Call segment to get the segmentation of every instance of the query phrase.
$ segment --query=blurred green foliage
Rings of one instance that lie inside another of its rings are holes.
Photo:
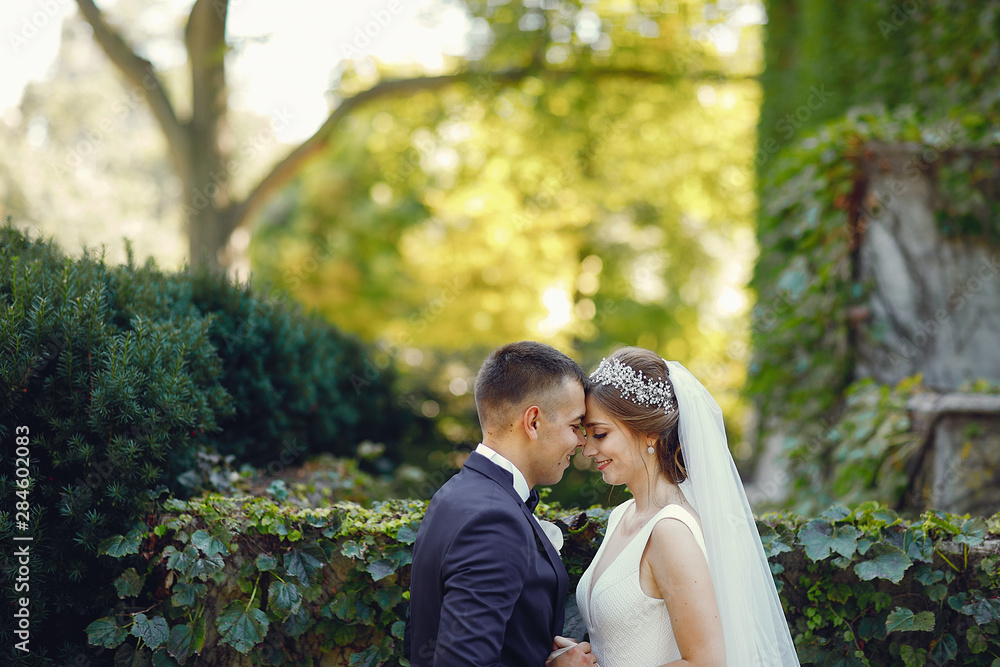
[[[996,128],[1000,106],[1000,1],[943,0],[938,2],[902,2],[898,0],[862,0],[845,4],[831,0],[767,0],[768,22],[765,41],[766,66],[760,78],[764,93],[759,126],[760,144],[772,137],[784,146],[833,119],[841,117],[852,107],[879,104],[890,110],[906,105],[931,122],[948,117],[965,117],[963,124]],[[827,99],[821,104],[809,104],[817,100],[812,91],[822,89]]]
[[[398,364],[414,410],[437,418],[442,435],[457,449],[474,446],[480,435],[470,394],[478,365],[493,346],[526,337],[554,344],[579,360],[588,371],[615,346],[635,343],[686,363],[719,397],[738,442],[744,414],[739,397],[746,361],[747,271],[753,255],[751,220],[754,208],[752,154],[759,61],[759,27],[703,1],[625,6],[615,3],[470,3],[480,39],[464,67],[483,76],[438,91],[377,100],[352,113],[335,131],[326,150],[263,215],[250,244],[253,270],[346,330],[357,332]],[[342,71],[337,94],[345,98],[402,72],[357,64]],[[432,467],[448,454],[414,450],[410,463]],[[737,37],[732,52],[722,52],[713,40],[717,30],[732,30]],[[569,501],[581,480],[570,480],[554,492]],[[498,74],[526,67],[530,74],[512,83]]]

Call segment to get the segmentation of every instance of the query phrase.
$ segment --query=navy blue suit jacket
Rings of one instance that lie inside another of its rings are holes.
[[[410,586],[410,608],[404,650],[413,667],[477,666],[541,667],[550,651],[554,635],[562,633],[568,577],[559,555],[514,489],[512,474],[473,451],[460,471],[435,493],[419,529],[413,549]]]

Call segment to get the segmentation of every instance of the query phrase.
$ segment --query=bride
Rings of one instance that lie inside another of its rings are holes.
[[[749,504],[728,447],[720,407],[706,389],[679,362],[668,362],[641,348],[622,348],[603,361],[590,377],[593,386],[587,399],[585,455],[594,459],[606,483],[627,485],[633,497],[612,510],[603,543],[578,584],[576,601],[589,633],[593,654],[601,667],[647,667],[671,665],[782,667],[799,664]],[[571,646],[572,641],[559,637],[556,646]]]

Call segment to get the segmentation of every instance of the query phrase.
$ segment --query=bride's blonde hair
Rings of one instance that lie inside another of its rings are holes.
[[[675,409],[665,414],[662,409],[640,405],[627,398],[623,398],[619,390],[611,384],[592,383],[590,394],[612,417],[622,424],[634,435],[640,438],[655,435],[657,439],[653,446],[660,470],[669,482],[678,484],[687,478],[678,433],[679,410]],[[635,347],[624,347],[614,352],[609,358],[616,359],[634,370],[641,371],[650,381],[667,383],[674,394],[666,364],[658,355],[646,349]],[[671,398],[676,404],[676,398]]]

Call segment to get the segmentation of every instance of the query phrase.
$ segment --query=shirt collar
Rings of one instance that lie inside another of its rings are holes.
[[[513,486],[516,491],[523,502],[528,498],[530,491],[525,478],[519,469],[511,462],[506,458],[485,444],[479,443],[475,451],[488,459],[495,464],[513,474]]]

